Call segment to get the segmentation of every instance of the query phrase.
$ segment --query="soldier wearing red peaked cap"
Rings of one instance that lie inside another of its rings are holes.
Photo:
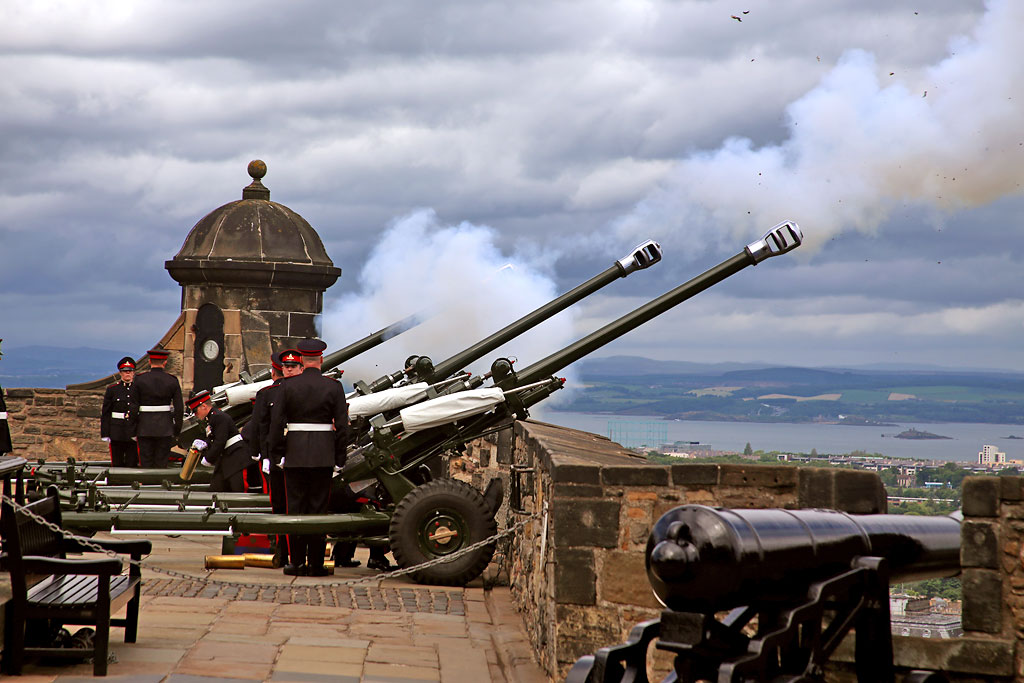
[[[344,465],[349,435],[347,404],[342,384],[321,374],[322,354],[327,345],[319,339],[304,339],[295,346],[302,359],[302,373],[282,382],[271,412],[269,439],[272,458],[284,468],[288,514],[322,514],[327,513],[333,468]],[[326,542],[324,534],[289,535],[290,563],[283,568],[286,575],[325,576],[327,572],[323,565]]]
[[[203,454],[202,464],[215,467],[210,484],[210,490],[216,492],[244,493],[247,486],[245,471],[252,461],[248,444],[239,433],[231,417],[212,404],[210,391],[201,390],[188,399],[188,406],[198,419],[206,423],[206,441],[198,440],[193,443]]]
[[[137,435],[138,404],[137,389],[134,382],[136,366],[134,359],[126,356],[120,359],[117,364],[119,379],[106,387],[101,410],[101,439],[109,445],[112,467],[138,467],[139,461]]]
[[[135,380],[139,405],[137,434],[141,468],[167,468],[171,449],[182,426],[184,408],[179,380],[165,370],[170,351],[157,347],[147,352],[151,369],[138,375]]]

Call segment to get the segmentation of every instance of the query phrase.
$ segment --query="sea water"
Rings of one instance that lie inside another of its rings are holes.
[[[625,416],[532,409],[532,416],[537,419],[610,437],[615,431],[614,423],[630,423],[630,433],[642,432],[646,422],[656,423],[658,434],[663,426],[667,435],[666,442],[699,442],[700,446],[717,450],[742,452],[748,442],[753,450],[808,453],[815,449],[819,455],[843,454],[858,450],[890,457],[975,462],[984,444],[993,445],[1009,459],[1024,460],[1024,438],[1007,438],[1024,436],[1024,425],[969,423],[901,423],[895,426],[861,426],[809,423],[772,423],[668,420],[655,416]],[[895,438],[895,434],[913,429],[951,438],[918,440]],[[617,433],[625,432],[620,424]],[[647,444],[653,448],[661,444]]]

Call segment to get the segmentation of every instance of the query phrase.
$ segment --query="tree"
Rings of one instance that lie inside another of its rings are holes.
[[[747,442],[744,449],[743,454],[746,455],[751,455],[753,454],[753,450],[750,443],[748,442]]]

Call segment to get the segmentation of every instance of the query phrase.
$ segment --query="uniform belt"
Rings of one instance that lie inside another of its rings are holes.
[[[243,437],[239,434],[236,434],[228,439],[225,444],[225,449],[232,446],[238,442],[242,441]]]
[[[173,406],[169,405],[139,405],[139,412],[170,412],[173,410]]]
[[[5,410],[4,412],[0,412],[0,420],[7,420],[8,414]]]
[[[123,420],[127,418],[127,413],[123,412],[111,412],[111,418]]]
[[[332,431],[334,428],[333,424],[329,423],[288,423],[286,426],[288,432],[309,431]]]

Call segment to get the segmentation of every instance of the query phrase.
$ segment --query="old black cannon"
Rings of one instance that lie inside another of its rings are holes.
[[[855,670],[860,683],[891,683],[895,681],[888,593],[890,583],[956,576],[960,571],[960,521],[958,516],[854,515],[829,510],[729,509],[687,505],[669,511],[656,522],[646,548],[647,574],[655,595],[666,608],[659,619],[635,626],[625,644],[604,648],[577,661],[567,677],[567,683],[645,682],[647,650],[652,642],[660,649],[675,653],[674,671],[665,681],[735,683],[761,681],[777,683],[810,683],[824,681],[824,665],[851,628],[855,633]],[[948,680],[939,672],[913,671],[901,679],[909,683],[938,683]]]

